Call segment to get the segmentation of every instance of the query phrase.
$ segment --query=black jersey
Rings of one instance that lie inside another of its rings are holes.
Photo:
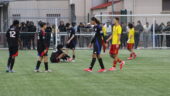
[[[93,26],[95,27],[93,28],[95,32],[95,34],[91,42],[92,43],[96,43],[96,41],[100,44],[102,44],[102,40],[106,41],[105,40],[104,35],[102,31],[102,27],[99,25],[95,25],[97,26]]]
[[[19,44],[18,43],[20,32],[20,28],[15,26],[11,26],[8,30],[6,34],[8,45],[10,47],[18,47]]]
[[[68,31],[69,36],[68,40],[73,36],[75,37],[70,41],[73,42],[71,41],[76,41],[75,30],[74,28],[70,28]]]
[[[38,36],[37,45],[38,49],[37,47],[38,51],[39,49],[44,50],[49,48],[49,39],[46,32],[41,30],[42,31],[38,32]]]

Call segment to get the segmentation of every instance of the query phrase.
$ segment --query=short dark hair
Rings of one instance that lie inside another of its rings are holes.
[[[119,21],[119,18],[117,17],[114,18],[118,21]]]
[[[70,23],[66,23],[66,27],[69,27],[71,24]]]
[[[100,24],[100,21],[95,17],[93,17],[90,19],[98,24]]]
[[[134,25],[131,23],[129,23],[128,26],[130,29],[134,28]]]
[[[19,25],[19,21],[18,20],[14,20],[12,25],[15,25],[13,26]]]
[[[57,50],[59,50],[64,47],[62,44],[58,44],[60,45],[57,45]]]
[[[39,23],[39,25],[41,28],[45,26],[46,25],[48,25],[44,22],[40,22],[42,23]]]

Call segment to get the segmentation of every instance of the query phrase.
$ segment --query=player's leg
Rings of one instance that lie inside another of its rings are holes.
[[[85,70],[83,71],[92,72],[92,70],[95,64],[97,56],[95,53],[93,53],[91,63],[89,68],[87,69],[83,69]]]
[[[103,61],[100,55],[101,54],[97,55],[98,61],[100,65],[101,69],[97,72],[106,72],[105,67],[103,63]]]
[[[15,56],[12,56],[11,60],[11,64],[9,68],[10,72],[14,72],[13,69],[15,61]]]
[[[11,62],[12,57],[10,55],[7,62],[7,68],[6,72],[9,72],[10,68]]]
[[[44,62],[45,68],[45,72],[51,72],[51,70],[49,70],[48,61],[48,56],[46,56],[48,55],[44,56]]]
[[[41,72],[39,70],[42,60],[43,60],[43,56],[39,56],[39,58],[36,65],[35,70],[35,72]]]
[[[72,55],[73,53],[72,57],[74,61],[75,59],[75,48],[72,49]]]
[[[132,60],[133,58],[133,54],[132,50],[133,52],[132,48],[132,44],[128,44],[127,47],[127,49],[130,53],[130,57],[126,58],[129,60]]]

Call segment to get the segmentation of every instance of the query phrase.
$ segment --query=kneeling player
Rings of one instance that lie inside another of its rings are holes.
[[[127,48],[131,53],[129,58],[127,59],[130,60],[137,58],[136,57],[136,55],[133,49],[134,43],[135,43],[134,36],[135,32],[133,24],[129,23],[128,25],[129,29],[128,38],[127,44]]]
[[[69,56],[65,53],[63,51],[63,45],[58,45],[57,48],[57,52],[53,52],[50,58],[51,62],[54,63],[59,63],[61,60],[71,62],[72,60],[73,59],[69,57],[71,56]]]
[[[50,72],[52,71],[48,69],[48,53],[49,43],[48,45],[49,41],[47,40],[49,40],[46,32],[45,31],[47,26],[45,22],[44,24],[43,21],[40,25],[41,29],[39,33],[38,33],[37,48],[39,58],[37,62],[36,69],[35,67],[35,72],[40,72],[39,69],[41,63],[44,59],[45,71],[46,72]]]
[[[18,43],[19,39],[19,21],[18,20],[14,20],[12,26],[10,26],[10,27],[6,34],[8,44],[9,52],[9,57],[7,65],[7,69],[6,72],[14,72],[16,71],[13,71],[13,67],[15,62],[15,57],[18,56],[18,48],[19,44],[18,46],[19,41]]]

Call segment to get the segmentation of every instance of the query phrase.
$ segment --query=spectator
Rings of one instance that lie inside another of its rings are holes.
[[[85,28],[85,27],[83,23],[81,21],[77,28],[77,31],[79,34],[83,31],[81,30]],[[83,44],[83,42],[84,38],[83,40],[80,36],[77,36],[79,47],[83,47],[84,42]],[[80,38],[81,38],[81,39],[80,40]]]
[[[144,44],[144,48],[147,48],[148,47],[149,37],[150,32],[151,28],[151,27],[148,22],[145,23],[147,24],[143,26],[144,30],[143,35]]]
[[[58,28],[59,30],[59,32],[64,33],[62,32],[66,32],[66,28],[64,22],[65,21],[60,21],[60,24]],[[61,36],[61,44],[64,45],[65,45],[65,40],[66,42],[65,37],[66,36]]]
[[[119,47],[124,48],[126,48],[127,41],[128,37],[127,34],[127,24],[126,23],[122,23],[122,28],[121,41],[121,46]]]
[[[34,51],[35,49],[35,37],[36,29],[37,31],[35,24],[34,26],[34,21],[33,23],[31,20],[30,25],[28,29],[28,32],[30,32],[29,43],[30,41],[29,45],[30,44],[28,48],[31,49],[31,44],[32,44]]]
[[[20,27],[21,33],[20,35],[21,43],[20,49],[22,50],[26,48],[26,39],[25,41],[26,36],[25,32],[29,31],[28,30],[25,23],[23,22],[22,22]]]
[[[163,40],[164,38],[163,31],[165,27],[165,24],[163,23],[162,22],[159,26],[160,34],[161,32],[160,39],[160,47],[164,46],[163,45]]]
[[[135,35],[135,49],[137,49],[140,41],[140,35],[143,31],[143,27],[141,23],[141,21],[138,21],[136,26],[135,27],[135,32],[136,30]]]
[[[159,26],[156,22],[155,20],[155,29],[154,31],[153,28],[153,23],[151,27],[152,35],[155,30],[155,48],[156,47],[160,47],[160,39],[158,34],[160,34],[160,31]]]
[[[164,27],[166,28],[162,30],[165,32],[167,33],[165,34],[170,34],[170,22],[168,22],[166,27]],[[166,35],[166,43],[167,47],[170,47],[170,35]]]
[[[50,45],[51,38],[52,28],[49,23],[47,23],[47,27],[45,31],[46,31],[46,36],[47,40],[46,40],[48,45],[47,45],[49,49]]]

